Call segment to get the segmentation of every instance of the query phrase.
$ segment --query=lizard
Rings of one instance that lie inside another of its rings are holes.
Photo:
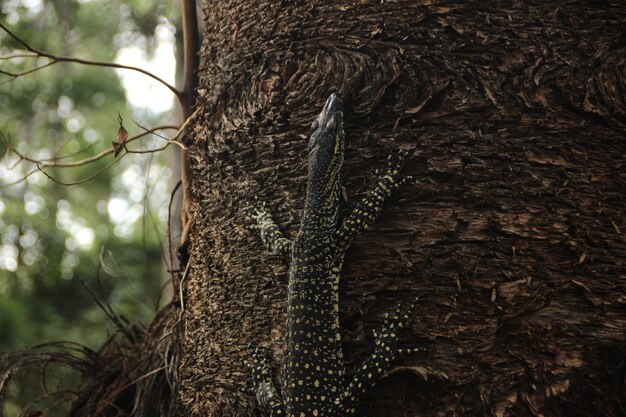
[[[287,299],[286,324],[280,390],[272,379],[272,368],[265,352],[258,347],[250,364],[258,404],[268,411],[270,417],[349,417],[355,415],[366,393],[387,371],[401,350],[397,345],[398,333],[408,319],[408,313],[402,314],[399,306],[391,317],[386,316],[382,331],[375,333],[375,350],[357,370],[350,382],[346,384],[339,321],[339,279],[346,251],[357,235],[372,225],[381,211],[386,199],[407,180],[399,173],[408,152],[400,150],[389,156],[386,170],[379,177],[377,183],[344,219],[340,218],[341,183],[340,174],[344,159],[345,135],[343,124],[343,106],[339,92],[334,92],[327,100],[322,110],[312,124],[308,147],[308,179],[305,205],[298,233],[293,241],[283,236],[267,207],[263,204],[258,207],[254,216],[264,244],[271,253],[287,255],[290,259]]]

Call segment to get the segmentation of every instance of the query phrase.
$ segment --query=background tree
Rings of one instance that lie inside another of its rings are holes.
[[[404,337],[407,344],[427,347],[427,355],[404,358],[373,394],[365,416],[557,416],[624,415],[624,392],[626,339],[624,210],[626,113],[624,20],[626,13],[620,1],[540,2],[423,1],[419,2],[254,2],[242,0],[207,4],[198,105],[191,156],[197,204],[193,206],[189,271],[185,279],[183,350],[180,366],[181,402],[189,415],[232,416],[256,415],[250,380],[244,365],[256,344],[270,347],[278,363],[282,350],[286,264],[265,254],[246,209],[255,197],[267,202],[285,232],[293,234],[299,222],[306,182],[306,148],[308,127],[329,93],[340,90],[344,98],[347,145],[344,184],[351,203],[374,185],[373,169],[382,167],[387,154],[397,145],[412,152],[405,171],[414,178],[396,197],[375,227],[356,241],[347,258],[341,289],[342,332],[349,371],[373,349],[372,329],[380,325],[383,314],[417,291],[424,294]]]

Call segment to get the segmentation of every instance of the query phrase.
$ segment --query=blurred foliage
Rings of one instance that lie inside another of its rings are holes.
[[[23,154],[37,159],[58,158],[64,162],[80,160],[110,148],[118,128],[118,112],[122,117],[131,136],[142,131],[133,120],[147,127],[173,123],[172,114],[153,114],[149,110],[133,108],[128,102],[120,77],[114,69],[68,63],[61,63],[13,80],[0,73],[0,215],[0,353],[16,352],[27,346],[55,340],[76,342],[98,351],[104,342],[117,330],[94,300],[91,291],[118,315],[132,322],[147,324],[154,315],[158,298],[167,276],[164,260],[167,212],[172,175],[163,153],[129,154],[103,173],[80,185],[66,186],[56,183],[40,172],[25,176],[38,167],[7,151],[7,141]],[[140,48],[148,58],[158,45],[158,31],[171,30],[180,18],[177,4],[168,0],[6,0],[0,3],[0,20],[34,48],[55,54],[111,62],[126,48]],[[4,405],[0,415],[17,415],[40,394],[42,374],[35,372],[17,376],[5,390]],[[87,178],[113,161],[113,155],[94,163],[71,168],[46,169],[46,173],[59,181],[72,182]],[[14,58],[0,60],[0,71],[18,72],[46,63],[44,59]],[[69,388],[78,381],[77,372],[58,366],[46,370],[46,385],[60,380]],[[19,53],[20,44],[0,30],[0,57]],[[161,139],[145,137],[130,147],[145,149],[163,145]],[[46,412],[47,416],[67,415],[68,410],[55,406]]]
[[[119,314],[133,321],[147,323],[154,314],[159,293],[167,277],[164,260],[167,249],[165,228],[171,175],[163,153],[125,155],[120,162],[91,180],[76,186],[62,186],[38,172],[13,185],[37,167],[7,151],[4,141],[0,147],[0,325],[0,354],[16,348],[52,340],[74,341],[96,349],[105,341],[112,328],[84,285],[95,291]],[[131,121],[136,119],[143,127],[173,122],[172,114],[154,114],[144,109],[134,109],[127,102],[120,79],[114,69],[61,63],[0,85],[0,133],[20,152],[39,159],[65,157],[64,161],[79,160],[110,148],[118,127],[117,114],[121,115],[131,136],[143,131]],[[179,20],[177,3],[167,0],[6,0],[0,3],[0,20],[33,47],[56,54],[113,62],[122,48],[139,46],[148,53],[156,48],[156,27],[170,27]],[[59,181],[71,182],[86,178],[113,161],[113,155],[95,163],[71,168],[46,169],[47,173]],[[0,69],[13,72],[25,70],[46,61],[27,58],[0,60]],[[0,29],[0,56],[13,55],[20,45]],[[146,138],[134,143],[143,149],[162,145],[162,140]],[[0,73],[0,83],[11,78]]]

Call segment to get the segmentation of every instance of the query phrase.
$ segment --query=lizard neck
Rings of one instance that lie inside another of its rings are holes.
[[[305,234],[318,237],[333,233],[337,227],[340,195],[339,180],[340,163],[334,163],[339,166],[332,167],[320,173],[309,172],[306,201],[303,215],[300,227],[300,234]]]

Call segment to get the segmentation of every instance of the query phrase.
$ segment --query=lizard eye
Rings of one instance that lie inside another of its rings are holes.
[[[337,125],[335,118],[333,117],[327,122],[325,126],[326,130],[333,131],[336,129],[336,123]]]
[[[317,117],[312,123],[310,128],[310,132],[316,131],[319,126],[319,121]]]

